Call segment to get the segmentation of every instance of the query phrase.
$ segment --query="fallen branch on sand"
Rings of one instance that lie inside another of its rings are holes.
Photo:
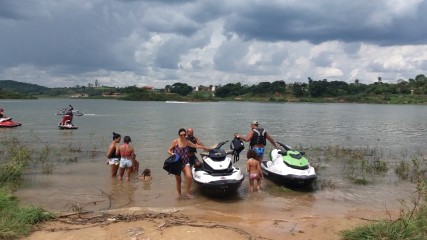
[[[183,215],[176,216],[175,213],[179,212],[179,209],[173,212],[163,213],[164,212],[155,213],[147,212],[139,214],[113,214],[103,213],[95,215],[91,211],[62,215],[54,220],[67,224],[78,225],[90,225],[91,227],[96,226],[103,226],[118,222],[131,222],[145,220],[155,223],[155,226],[161,231],[172,227],[183,226],[207,228],[219,228],[233,231],[247,237],[249,239],[262,239],[266,240],[268,239],[260,236],[253,236],[248,232],[236,227],[228,226],[210,222],[203,222],[195,220]],[[70,231],[79,229],[77,228],[69,228]],[[55,231],[52,228],[51,231]]]

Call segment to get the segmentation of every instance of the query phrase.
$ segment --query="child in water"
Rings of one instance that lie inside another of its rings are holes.
[[[263,175],[261,169],[260,162],[258,161],[258,157],[256,152],[252,149],[247,151],[247,157],[248,159],[246,164],[247,168],[247,172],[249,173],[249,177],[250,189],[249,187],[250,192],[253,192],[254,188],[254,183],[256,179],[257,181],[257,191],[260,192],[261,190],[260,186],[261,184],[261,180],[263,179]]]
[[[142,180],[145,182],[150,182],[152,180],[151,171],[150,169],[146,168],[143,172],[141,176],[137,179]]]

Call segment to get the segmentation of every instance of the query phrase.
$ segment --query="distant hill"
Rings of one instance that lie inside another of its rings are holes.
[[[23,94],[8,90],[0,88],[0,99],[35,99],[35,97],[31,95]]]
[[[40,95],[48,93],[51,89],[47,87],[42,86],[35,84],[25,83],[12,80],[0,80],[0,88],[6,90],[8,90],[14,92],[28,95]]]

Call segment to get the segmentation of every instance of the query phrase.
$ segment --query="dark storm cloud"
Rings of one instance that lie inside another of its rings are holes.
[[[0,0],[0,19],[21,19],[25,18],[26,13],[24,12],[22,12],[22,8],[19,8],[20,3],[17,2],[19,1]]]
[[[247,40],[254,39],[264,41],[301,41],[305,40],[315,44],[327,41],[337,40],[347,42],[368,42],[380,45],[421,44],[427,42],[427,28],[422,23],[426,22],[427,1],[422,1],[413,12],[405,13],[386,11],[394,8],[386,5],[388,1],[328,1],[303,1],[297,4],[282,4],[282,2],[263,2],[259,4],[249,4],[228,18],[225,27],[226,31],[234,32]]]
[[[150,2],[154,3],[171,4],[178,4],[190,2],[194,2],[197,0],[117,0],[115,1],[124,2]]]
[[[50,12],[51,16],[44,17],[38,16],[24,16],[21,20],[17,20],[4,25],[1,29],[4,37],[0,38],[0,51],[4,57],[0,57],[0,65],[2,68],[14,66],[20,64],[30,64],[42,67],[57,66],[64,70],[69,70],[73,73],[76,71],[84,72],[102,68],[106,69],[122,71],[128,69],[127,66],[118,61],[111,48],[114,43],[118,41],[120,37],[130,31],[126,26],[118,23],[109,21],[106,16],[98,15],[94,15],[86,11],[76,11],[79,9],[70,9],[71,12]],[[103,9],[95,9],[101,12]]]

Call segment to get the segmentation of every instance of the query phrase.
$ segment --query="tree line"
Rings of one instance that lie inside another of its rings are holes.
[[[262,95],[268,94],[279,95],[289,94],[298,97],[310,97],[314,98],[323,97],[334,97],[365,94],[370,95],[379,95],[396,94],[409,95],[407,94],[423,95],[427,94],[427,77],[422,74],[415,76],[415,79],[403,80],[398,80],[396,84],[390,83],[384,83],[379,76],[378,81],[370,84],[365,84],[361,83],[356,79],[353,84],[342,81],[315,80],[308,78],[308,83],[295,82],[295,83],[287,85],[283,80],[271,82],[263,82],[249,86],[250,85],[242,85],[240,82],[236,83],[231,83],[218,87],[216,91],[216,96],[224,98],[225,97],[235,97],[249,94]]]
[[[215,92],[211,92],[211,87],[198,86],[199,89],[203,89],[204,91],[195,92],[193,87],[185,83],[178,82],[171,85],[166,85],[165,88],[154,91],[144,88],[133,86],[119,87],[99,86],[98,82],[94,85],[54,88],[43,87],[38,85],[18,82],[11,80],[0,80],[0,98],[9,97],[30,96],[50,96],[54,97],[69,96],[75,94],[84,94],[89,97],[101,97],[116,94],[127,100],[167,100],[191,98],[202,100],[229,99],[240,97],[261,97],[273,99],[277,97],[285,98],[290,97],[304,99],[310,99],[347,96],[349,100],[353,95],[353,101],[355,96],[378,96],[382,95],[386,96],[393,95],[427,95],[427,77],[421,73],[413,79],[405,80],[398,80],[397,83],[384,83],[380,76],[376,82],[369,84],[360,83],[357,79],[353,83],[349,83],[342,81],[328,81],[327,79],[315,80],[308,78],[308,82],[303,82],[287,83],[283,80],[279,80],[271,82],[262,82],[251,85],[243,84],[239,82],[216,86]]]

